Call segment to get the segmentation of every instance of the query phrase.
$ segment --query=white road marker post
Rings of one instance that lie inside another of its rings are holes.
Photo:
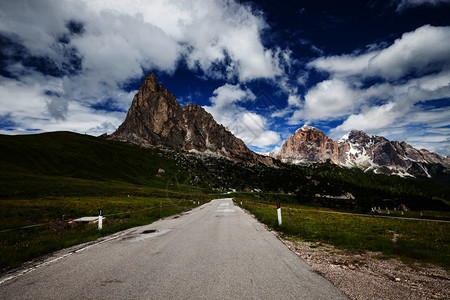
[[[282,224],[282,220],[281,213],[280,203],[278,201],[277,206],[277,208],[278,222],[280,226]]]
[[[98,229],[101,230],[102,228],[102,209],[99,209],[99,216],[98,225]]]

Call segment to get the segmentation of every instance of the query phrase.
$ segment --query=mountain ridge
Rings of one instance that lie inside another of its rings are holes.
[[[285,141],[279,153],[272,153],[266,156],[255,153],[248,148],[243,141],[236,137],[226,128],[214,120],[213,116],[200,106],[193,104],[183,106],[179,104],[174,95],[157,82],[155,74],[148,75],[134,97],[125,119],[116,131],[105,138],[127,142],[145,147],[154,146],[224,157],[238,162],[279,166],[280,162],[308,165],[329,160],[336,165],[390,175],[431,177],[443,175],[450,177],[450,158],[444,157],[426,150],[417,150],[405,142],[392,141],[380,136],[368,136],[365,132],[358,130],[353,130],[338,141],[333,140],[317,128],[306,125],[300,128],[289,138]]]
[[[369,136],[364,131],[358,130],[352,130],[337,141],[330,138],[324,133],[318,129],[310,126],[303,126],[296,131],[292,136],[285,141],[281,149],[278,153],[270,153],[271,157],[279,159],[283,162],[304,165],[308,165],[329,160],[335,164],[345,167],[357,168],[367,171],[372,171],[376,173],[404,176],[416,176],[431,177],[441,173],[450,174],[450,159],[424,149],[417,150],[406,142],[391,141],[381,136]]]

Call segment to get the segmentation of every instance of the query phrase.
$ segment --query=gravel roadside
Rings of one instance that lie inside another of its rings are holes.
[[[424,299],[450,299],[450,277],[447,271],[439,267],[431,265],[427,266],[415,265],[411,267],[395,259],[379,259],[384,256],[380,253],[367,251],[362,253],[353,254],[348,251],[340,250],[328,245],[299,241],[295,241],[281,237],[279,233],[272,231],[287,246],[295,253],[332,283],[352,300],[375,299],[390,299],[407,300]]]

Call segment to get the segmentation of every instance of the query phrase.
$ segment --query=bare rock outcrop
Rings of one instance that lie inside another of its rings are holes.
[[[237,138],[223,126],[217,123],[211,115],[198,105],[192,104],[181,106],[172,93],[158,83],[154,74],[150,74],[145,79],[137,94],[135,95],[125,120],[115,132],[111,134],[110,138],[145,146],[146,145],[161,146],[173,149],[216,154],[238,161],[253,163],[273,164],[274,160],[272,158],[259,155],[253,152],[245,145],[243,141]]]
[[[338,163],[339,151],[339,146],[337,142],[329,138],[321,131],[313,127],[307,126],[306,125],[299,129],[288,139],[284,143],[279,153],[273,156],[284,162],[307,165],[311,163],[319,162],[323,162],[330,159],[333,163]]]

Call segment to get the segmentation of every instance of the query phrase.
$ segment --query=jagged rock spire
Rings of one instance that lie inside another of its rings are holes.
[[[190,104],[184,107],[179,104],[173,94],[157,82],[155,74],[149,74],[145,79],[137,94],[135,95],[125,120],[111,136],[111,138],[142,145],[162,146],[174,149],[205,151],[210,152],[236,160],[254,163],[262,162],[271,164],[273,160],[267,157],[263,157],[249,150],[242,140],[238,139],[221,125],[217,124],[213,117],[201,107],[194,104]]]

